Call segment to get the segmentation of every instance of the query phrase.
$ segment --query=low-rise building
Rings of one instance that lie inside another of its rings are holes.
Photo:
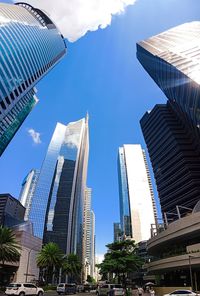
[[[42,241],[40,238],[33,236],[32,224],[29,222],[25,222],[15,226],[12,228],[15,234],[17,242],[21,248],[20,252],[21,254],[19,261],[14,263],[12,262],[5,262],[3,267],[0,261],[0,280],[1,284],[5,285],[12,281],[19,282],[36,282],[39,278],[39,268],[37,267],[36,258],[38,254],[42,247]]]
[[[19,225],[14,228],[14,231],[16,235],[16,239],[19,244],[21,247],[21,254],[18,266],[18,268],[14,276],[14,281],[19,282],[34,282],[38,281],[39,277],[39,268],[37,267],[36,258],[39,252],[42,248],[42,240],[39,238],[33,235],[32,223],[28,222],[22,223],[24,224]]]
[[[195,290],[200,290],[200,212],[193,211],[193,212],[184,217],[177,220],[167,225],[163,231],[154,232],[154,236],[147,242],[148,253],[153,257],[147,265],[148,275],[156,275],[158,285],[164,285],[170,287],[191,287]]]

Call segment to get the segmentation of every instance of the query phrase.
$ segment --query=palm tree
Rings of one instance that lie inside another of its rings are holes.
[[[76,254],[68,254],[64,259],[63,265],[62,268],[63,273],[69,275],[71,278],[71,280],[75,281],[76,278],[78,282],[79,281],[80,281],[82,265],[79,258]]]
[[[16,241],[14,232],[10,229],[6,227],[0,226],[0,265],[2,266],[1,270],[0,279],[1,283],[0,286],[4,281],[6,276],[7,279],[8,275],[8,274],[5,268],[5,262],[15,262],[19,261],[20,257],[20,247],[17,243]]]
[[[20,251],[21,247],[18,245],[16,241],[14,232],[10,229],[6,227],[0,226],[0,262],[2,262],[1,264],[4,268],[5,262],[5,261],[10,262],[15,262],[19,261],[20,255]]]
[[[46,281],[48,282],[52,282],[52,278],[54,270],[55,267],[55,269],[61,267],[62,263],[63,256],[64,256],[62,252],[56,243],[51,242],[47,244],[46,244],[39,253],[36,260],[37,262],[38,267],[42,268],[46,268]]]

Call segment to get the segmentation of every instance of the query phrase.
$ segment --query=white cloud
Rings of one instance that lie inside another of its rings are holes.
[[[97,264],[100,264],[104,259],[104,254],[96,254],[96,258],[95,259]]]
[[[83,36],[89,31],[94,31],[99,28],[103,29],[111,24],[112,16],[114,15],[123,13],[128,5],[133,5],[137,0],[57,0],[59,1],[51,0],[27,0],[25,1],[33,6],[43,10],[47,12],[51,18],[59,28],[62,33],[69,41],[73,42]]]
[[[36,144],[40,144],[41,143],[41,139],[40,136],[41,136],[39,132],[37,132],[33,129],[29,129],[28,132],[28,133],[31,137],[34,143]]]

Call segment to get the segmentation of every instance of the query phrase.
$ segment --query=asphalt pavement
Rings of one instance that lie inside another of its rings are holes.
[[[68,296],[95,296],[95,291],[93,291],[89,293],[84,292],[86,293],[81,293],[71,294]],[[58,296],[57,292],[55,291],[46,291],[44,294],[44,296]],[[0,296],[5,296],[5,293],[4,293],[0,291]]]
[[[92,291],[90,292],[78,293],[74,294],[70,294],[67,296],[95,296],[96,292],[95,294],[96,291]],[[44,295],[45,296],[58,296],[57,292],[55,291],[46,291]]]

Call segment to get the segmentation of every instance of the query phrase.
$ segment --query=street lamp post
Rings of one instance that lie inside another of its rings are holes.
[[[28,275],[29,265],[31,250],[32,252],[33,248],[29,250],[28,253],[28,257],[26,271],[26,276],[25,281],[27,284]]]
[[[25,281],[27,284],[28,275],[29,267],[30,255],[31,253],[34,249],[35,248],[39,246],[37,245],[33,246],[28,252],[28,256],[26,270],[26,276]],[[28,249],[27,247],[26,249]]]
[[[199,256],[195,256],[189,255],[188,260],[189,258],[189,262],[190,278],[191,285],[192,291],[194,287],[197,292],[197,285],[198,287],[197,280],[196,271],[194,274],[194,280],[193,279],[192,268],[191,259],[194,258],[199,258]],[[193,287],[193,283],[194,281],[194,286]]]
[[[192,271],[191,260],[192,256],[189,255],[189,265],[190,275],[190,279],[192,291],[193,291],[193,278]]]

